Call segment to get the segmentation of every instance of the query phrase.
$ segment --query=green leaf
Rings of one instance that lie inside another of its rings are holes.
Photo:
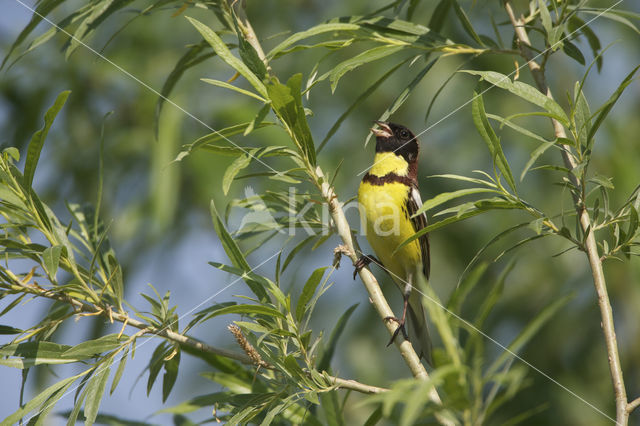
[[[221,155],[232,155],[234,156],[246,153],[249,148],[244,148],[236,145],[228,146],[212,145],[216,142],[223,140],[229,142],[229,137],[245,132],[252,124],[254,129],[275,125],[271,122],[262,122],[259,124],[254,124],[253,121],[231,126],[211,133],[199,138],[191,144],[184,145],[182,150],[173,161],[177,163],[198,149],[203,149],[214,152]]]
[[[15,412],[4,419],[1,423],[4,425],[18,424],[19,420],[24,417],[47,400],[51,396],[58,391],[70,385],[79,378],[84,376],[94,369],[92,368],[74,376],[69,377],[54,384],[47,388]]]
[[[498,168],[513,191],[516,191],[515,182],[511,170],[505,157],[499,140],[487,119],[481,94],[476,94],[474,91],[474,96],[472,102],[472,114],[475,126],[487,145],[492,156],[493,161]]]
[[[486,81],[493,85],[506,90],[527,101],[543,108],[554,118],[558,120],[567,127],[569,127],[569,121],[561,106],[553,100],[539,91],[534,87],[519,81],[511,81],[508,76],[492,71],[461,70],[460,72],[481,76]]]
[[[348,72],[353,70],[365,64],[381,59],[406,48],[406,46],[390,45],[382,45],[369,49],[349,59],[342,62],[334,67],[329,73],[329,77],[331,84],[331,91],[334,93],[340,78]]]
[[[236,242],[226,229],[216,209],[213,199],[212,198],[210,205],[211,216],[213,220],[214,227],[217,234],[227,255],[234,266],[246,272],[251,271],[251,268],[242,253]],[[245,281],[254,294],[262,301],[268,301],[268,296],[265,290],[256,283],[250,280],[245,280]]]
[[[28,146],[26,159],[24,169],[24,186],[27,188],[31,188],[36,168],[45,140],[50,128],[53,123],[55,118],[64,105],[71,91],[62,91],[57,97],[52,107],[49,108],[45,114],[44,122],[45,122],[44,126],[33,135]]]
[[[52,281],[55,281],[57,271],[62,250],[63,246],[61,245],[54,245],[56,246],[49,247],[43,251],[42,256],[45,270],[47,274]]]
[[[484,44],[474,29],[471,23],[466,14],[459,4],[457,0],[449,0],[453,4],[454,10],[458,18],[467,34],[473,38],[480,46],[484,46]]]
[[[43,0],[38,2],[34,12],[28,24],[24,27],[7,52],[0,66],[0,70],[3,68],[6,62],[14,51],[38,25],[42,20],[45,17],[52,11],[65,1],[63,0]]]
[[[339,128],[348,115],[370,96],[379,86],[399,68],[405,64],[410,58],[400,61],[378,79],[361,94],[358,97],[340,117],[336,121],[320,144],[317,151],[320,152],[322,149]]]
[[[563,42],[563,49],[564,53],[579,63],[584,66],[585,64],[585,60],[584,56],[580,50],[576,45],[565,39]]]
[[[319,394],[320,404],[324,413],[326,421],[328,426],[344,426],[345,423],[343,415],[343,411],[338,400],[338,392],[334,390],[329,392],[323,392]]]
[[[232,55],[228,47],[216,33],[204,24],[193,18],[187,17],[189,21],[200,33],[203,37],[212,47],[218,56],[224,60],[229,65],[246,79],[263,97],[267,97],[267,90],[262,82],[241,60]]]
[[[281,269],[280,273],[284,272],[290,263],[295,257],[309,242],[313,241],[316,237],[315,235],[311,235],[298,243],[290,252],[285,260]]]
[[[156,106],[155,115],[155,133],[157,138],[158,132],[158,128],[159,118],[165,101],[171,93],[174,87],[185,71],[194,66],[215,55],[214,52],[201,53],[210,45],[203,39],[200,43],[192,45],[178,61],[163,84]]]
[[[238,43],[240,56],[243,62],[251,71],[255,75],[260,79],[264,79],[267,73],[267,69],[265,63],[260,58],[256,50],[246,38],[238,23],[234,8],[233,7],[231,15],[232,17],[234,26],[238,39]]]
[[[496,193],[500,193],[499,191],[489,188],[471,188],[469,189],[464,189],[446,193],[442,193],[424,202],[423,206],[412,216],[415,217],[419,215],[451,200],[462,197],[468,195],[479,193],[484,193],[489,192]]]
[[[518,335],[508,346],[504,352],[492,363],[485,373],[485,377],[492,377],[504,363],[512,357],[516,355],[519,351],[551,318],[559,309],[563,307],[573,298],[573,294],[569,294],[556,300],[541,311]]]
[[[122,345],[122,340],[128,339],[128,336],[124,335],[118,336],[118,334],[109,334],[96,339],[83,342],[67,350],[63,354],[64,357],[91,357],[117,348]]]
[[[10,326],[4,325],[0,325],[0,335],[8,335],[19,334],[23,332],[23,330]]]
[[[271,317],[285,318],[285,315],[276,309],[268,306],[247,304],[239,304],[224,307],[216,310],[205,317],[202,321],[205,321],[214,317],[227,314],[254,315],[263,315]]]
[[[172,389],[175,384],[178,374],[180,359],[180,352],[181,351],[177,350],[176,354],[164,363],[164,367],[165,371],[163,378],[162,397],[162,402],[165,403]]]
[[[313,139],[306,118],[304,109],[302,104],[301,91],[302,74],[298,74],[293,75],[287,82],[286,86],[280,83],[277,79],[273,78],[267,87],[269,99],[272,101],[272,107],[277,116],[285,125],[298,148],[311,166],[315,166],[316,162],[316,154]]]
[[[96,373],[91,378],[88,383],[86,392],[87,392],[86,400],[84,409],[85,425],[92,425],[95,421],[110,372],[110,365],[100,364],[97,369]]]
[[[348,308],[340,317],[336,323],[327,342],[327,345],[317,366],[317,370],[322,372],[328,370],[340,337],[350,317],[359,304],[357,303]]]
[[[541,22],[544,29],[548,37],[550,36],[553,28],[552,20],[548,9],[546,4],[546,0],[538,0],[538,4],[539,8]],[[548,44],[553,45],[550,40]]]
[[[223,193],[227,195],[230,188],[231,184],[238,173],[244,168],[248,167],[254,157],[255,151],[244,154],[235,159],[228,167],[223,175],[222,184]]]
[[[550,142],[542,137],[521,126],[514,124],[510,119],[501,117],[497,115],[486,113],[487,117],[493,120],[501,122],[501,128],[505,125],[514,130],[524,135],[539,141],[542,142]]]
[[[548,142],[543,143],[536,148],[530,155],[530,157],[525,166],[520,176],[520,181],[524,181],[523,180],[526,174],[530,169],[538,158],[548,149],[554,146],[557,143],[554,141]]]
[[[254,93],[247,90],[242,89],[226,82],[218,80],[206,78],[201,78],[201,81],[215,86],[224,88],[235,91],[237,92],[256,99],[264,103],[268,101],[260,96]]]
[[[452,1],[450,0],[440,0],[436,6],[433,12],[429,21],[428,28],[429,28],[436,32],[440,32],[445,22],[447,22],[447,17]]]
[[[123,352],[120,358],[120,360],[112,381],[109,394],[113,394],[124,372],[128,357],[129,353],[129,346]]]
[[[301,32],[295,33],[273,48],[267,55],[268,58],[273,58],[292,45],[300,41],[310,37],[328,32],[355,31],[361,29],[360,25],[349,23],[323,23]]]
[[[632,83],[635,80],[633,78],[640,67],[640,65],[638,65],[629,73],[611,96],[594,114],[597,116],[587,136],[587,146],[591,147],[593,142],[592,141],[595,134],[604,120],[611,110],[628,85]]]
[[[426,65],[409,83],[400,93],[378,119],[380,121],[385,121],[403,105],[412,93],[414,93],[414,89],[422,80],[439,59],[439,57],[426,64]],[[374,134],[370,132],[364,144],[368,144],[369,138]]]
[[[296,307],[295,315],[298,322],[301,321],[306,311],[306,306],[313,296],[317,288],[321,281],[327,267],[322,267],[315,270],[308,279],[304,286]]]

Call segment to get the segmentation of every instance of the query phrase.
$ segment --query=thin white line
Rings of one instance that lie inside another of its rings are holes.
[[[415,136],[416,139],[463,108],[488,91],[496,87],[495,83],[490,86],[479,93],[431,125]],[[549,47],[531,59],[532,62],[551,49],[552,49],[560,43],[574,34],[622,2],[624,0],[618,0],[615,4],[606,9],[563,38],[557,41],[554,45]],[[501,81],[507,79],[524,67],[527,66],[530,61],[526,61],[525,63],[509,74],[504,77]],[[375,163],[357,174],[358,177],[380,162],[373,162]],[[396,152],[399,150],[411,141],[410,140],[393,151]]]
[[[227,289],[239,281],[243,279],[243,276],[237,278],[217,292],[198,304],[169,324],[160,330],[160,332],[168,329],[172,325],[191,313],[210,300],[214,298]],[[78,385],[69,390],[54,402],[40,409],[30,417],[26,419],[26,424],[33,418],[51,406],[57,404],[57,402],[77,389],[81,385]],[[275,257],[280,252],[276,252],[268,258],[256,266],[250,269],[247,273],[251,273]],[[151,338],[137,345],[138,348],[153,340]],[[99,366],[93,374],[97,373],[107,366]],[[118,362],[126,354],[122,354],[117,360]],[[109,367],[117,361],[115,360],[109,365]]]
[[[441,303],[424,293],[415,286],[411,285],[413,291],[414,290],[429,300],[484,337],[541,375],[590,407],[608,419],[615,423],[616,421],[598,408],[567,387],[556,380],[517,354],[512,351],[502,344],[454,312],[445,307]],[[407,281],[395,274],[379,263],[375,263],[392,276],[404,283],[410,285]],[[361,255],[365,254],[358,250]]]
[[[24,3],[20,0],[14,0],[18,3],[64,34],[68,36],[99,57],[136,82],[179,110],[222,138],[236,147],[255,160],[268,168],[276,174],[280,173],[263,161],[232,141],[228,138],[176,103],[163,95],[155,89],[135,76],[131,73],[109,59],[105,56],[71,34],[29,6]]]

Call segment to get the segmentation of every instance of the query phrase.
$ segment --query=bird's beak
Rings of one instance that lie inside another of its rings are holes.
[[[387,138],[392,137],[393,133],[390,127],[386,122],[378,121],[374,121],[375,125],[376,124],[381,128],[372,128],[371,130],[376,137],[380,137]]]

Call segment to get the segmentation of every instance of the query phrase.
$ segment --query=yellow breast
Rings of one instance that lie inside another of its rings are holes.
[[[402,287],[409,274],[413,273],[421,260],[421,250],[417,239],[394,253],[395,249],[408,238],[414,234],[415,230],[406,210],[406,205],[410,192],[410,187],[402,183],[393,182],[382,185],[373,185],[367,182],[362,182],[359,189],[358,198],[362,219],[366,224],[365,229],[367,238],[376,256],[390,272],[396,283]]]

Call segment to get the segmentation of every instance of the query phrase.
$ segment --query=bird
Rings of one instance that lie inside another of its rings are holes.
[[[374,121],[379,126],[371,129],[376,137],[375,157],[373,165],[363,178],[358,191],[358,199],[361,215],[366,223],[366,237],[376,256],[364,255],[359,257],[355,265],[354,278],[358,271],[372,262],[377,263],[390,274],[394,282],[402,293],[404,302],[402,316],[384,318],[399,324],[387,346],[394,342],[399,332],[410,341],[419,357],[431,364],[431,344],[424,311],[420,295],[415,289],[416,274],[421,273],[428,280],[430,273],[430,250],[428,234],[423,235],[396,251],[399,245],[414,234],[427,226],[426,213],[415,215],[422,205],[417,178],[419,143],[416,137],[407,127],[390,122]],[[405,326],[408,317],[408,336]]]

